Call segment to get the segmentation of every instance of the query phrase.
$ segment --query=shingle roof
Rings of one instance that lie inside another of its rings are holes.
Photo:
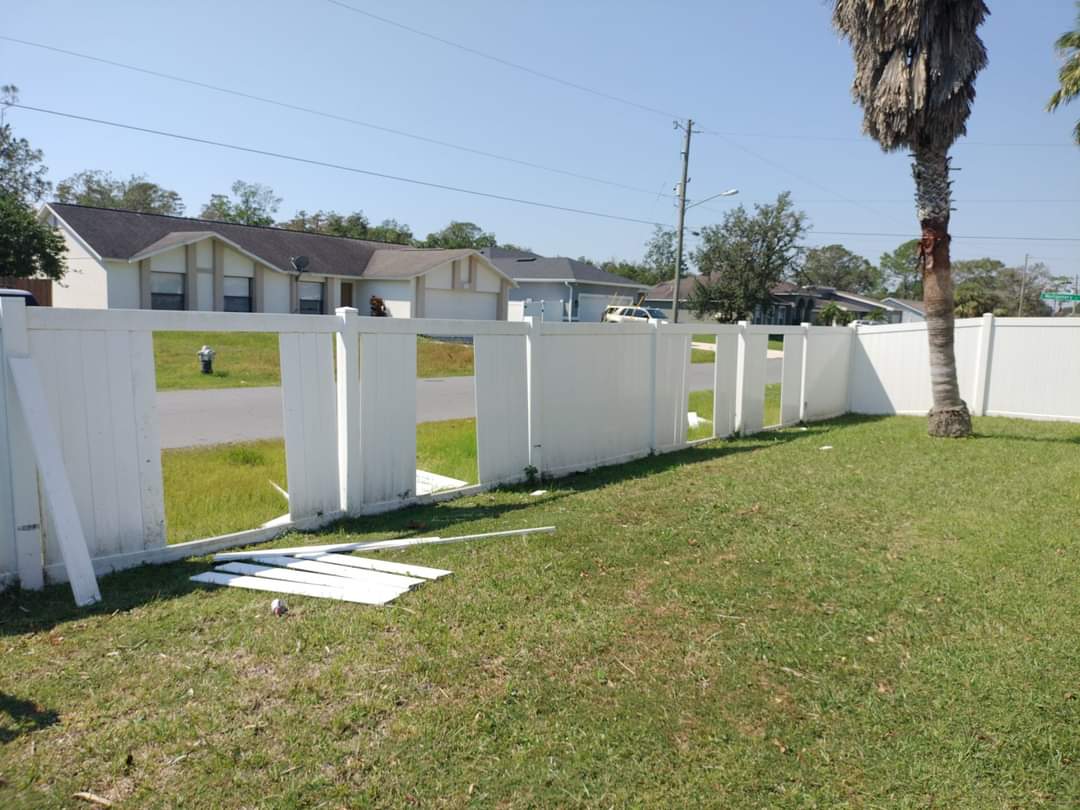
[[[602,270],[588,263],[564,257],[543,257],[530,252],[496,247],[482,249],[481,253],[503,272],[516,280],[568,281],[605,285],[633,286],[644,290],[645,286],[631,279]]]
[[[921,314],[925,314],[923,301],[914,299],[906,299],[890,296],[883,300],[887,302],[891,301],[915,311]]]
[[[690,294],[699,282],[708,282],[708,277],[698,274],[689,274],[680,278],[679,289],[679,300],[684,301],[688,299]],[[650,289],[647,294],[647,300],[670,300],[672,296],[673,282],[669,280],[660,283]]]
[[[411,278],[447,261],[474,253],[470,250],[419,249],[407,246],[268,227],[242,225],[197,219],[57,203],[50,203],[49,208],[75,231],[101,258],[126,260],[197,240],[201,236],[219,236],[277,269],[286,272],[291,270],[291,257],[303,255],[309,258],[308,273],[385,278]]]

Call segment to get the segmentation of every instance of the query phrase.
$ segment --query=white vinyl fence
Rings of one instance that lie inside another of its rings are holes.
[[[362,515],[464,494],[524,479],[530,471],[558,475],[686,447],[691,334],[707,332],[717,337],[712,416],[715,436],[757,432],[763,428],[768,335],[783,334],[781,422],[786,425],[845,413],[923,413],[930,408],[925,327],[920,324],[851,329],[802,326],[599,324],[391,319],[361,317],[350,308],[329,316],[29,308],[9,298],[0,302],[0,587],[17,579],[28,588],[68,577],[41,482],[65,476],[93,567],[98,573],[189,556],[270,537],[288,527],[313,528],[345,515]],[[233,331],[278,333],[289,506],[288,518],[240,534],[167,546],[152,337],[154,331]],[[989,317],[957,323],[957,353],[964,394],[976,413],[1080,420],[1080,321],[1040,319],[998,320]],[[478,484],[432,495],[416,495],[416,338],[423,333],[472,338],[474,347]],[[36,365],[44,393],[27,429],[10,371]],[[56,440],[58,469],[38,470],[28,430]]]
[[[979,318],[956,321],[955,348],[960,393],[974,415],[1006,416],[1047,420],[1080,421],[1080,318],[997,318],[989,314]],[[926,327],[924,323],[859,327],[854,335],[848,410],[856,413],[925,415],[931,407]]]

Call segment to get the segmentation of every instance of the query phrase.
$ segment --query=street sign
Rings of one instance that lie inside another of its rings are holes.
[[[1043,292],[1040,296],[1041,300],[1050,301],[1080,301],[1080,294],[1074,293],[1052,292]]]

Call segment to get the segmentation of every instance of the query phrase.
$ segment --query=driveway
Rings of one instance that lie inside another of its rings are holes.
[[[171,448],[275,438],[283,436],[281,395],[279,387],[256,387],[158,392],[157,398],[162,448]],[[417,423],[475,417],[474,377],[456,377],[417,379]],[[690,390],[710,389],[713,381],[713,364],[691,364],[690,377]],[[769,358],[767,369],[767,382],[772,383],[781,382],[782,359]]]

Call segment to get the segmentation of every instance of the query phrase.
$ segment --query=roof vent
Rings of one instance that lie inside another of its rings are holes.
[[[514,260],[517,262],[532,262],[536,261],[536,257],[520,257]]]

